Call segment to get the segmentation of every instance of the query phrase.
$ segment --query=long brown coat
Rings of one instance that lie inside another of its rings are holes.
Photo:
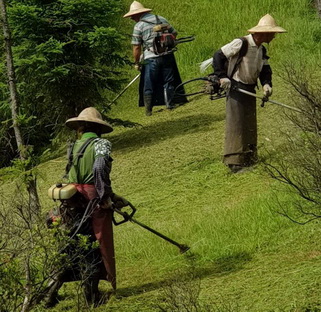
[[[227,165],[234,165],[249,166],[255,163],[257,159],[257,129],[256,106],[256,99],[250,96],[231,89],[227,98],[226,109],[226,128],[225,135],[224,158],[224,163]],[[241,88],[248,91],[255,93],[255,85],[247,85],[234,82],[237,88]]]

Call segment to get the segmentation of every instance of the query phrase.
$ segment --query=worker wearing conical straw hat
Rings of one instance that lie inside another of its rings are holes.
[[[139,15],[143,13],[146,13],[152,11],[152,9],[146,8],[139,2],[137,1],[133,1],[133,2],[130,6],[130,10],[123,16],[124,18],[128,17],[133,18],[135,16]]]
[[[270,14],[266,14],[261,18],[256,26],[248,30],[248,32],[253,33],[285,33],[286,31],[285,29],[277,25],[274,19]]]
[[[86,249],[82,257],[77,257],[82,263],[73,263],[72,270],[66,268],[64,272],[60,272],[54,276],[47,298],[47,306],[53,306],[57,301],[58,291],[63,282],[83,278],[86,298],[88,302],[97,303],[100,299],[100,295],[98,289],[98,284],[101,279],[109,281],[113,289],[116,290],[116,273],[114,247],[112,221],[112,213],[111,206],[114,205],[119,208],[128,205],[128,201],[113,192],[111,185],[110,175],[112,159],[110,155],[111,153],[111,144],[106,138],[101,138],[101,134],[113,132],[113,128],[107,122],[103,120],[102,115],[93,107],[88,107],[82,111],[77,117],[71,118],[66,121],[66,126],[77,131],[79,138],[71,147],[68,154],[69,162],[66,168],[69,182],[77,188],[76,196],[69,198],[72,202],[72,211],[76,211],[75,218],[70,221],[82,225],[77,227],[77,233],[70,232],[71,239],[79,234],[89,236],[90,242],[99,241],[99,249],[94,249],[90,251]],[[74,255],[67,253],[72,259],[75,259]],[[82,272],[80,268],[84,268],[87,272]]]
[[[144,7],[139,1],[134,1],[130,6],[129,11],[122,17],[129,18],[136,22],[134,28],[131,42],[133,50],[133,56],[136,69],[141,72],[139,91],[139,106],[145,106],[145,112],[147,116],[152,115],[152,108],[156,105],[165,105],[169,109],[173,109],[175,104],[187,102],[186,97],[181,96],[174,98],[174,92],[176,87],[181,84],[181,80],[174,55],[175,47],[175,40],[177,33],[171,24],[162,16],[152,14],[150,9]],[[164,38],[157,35],[164,34],[169,39],[165,42],[171,42],[171,45],[167,45],[160,44],[159,38]]]
[[[267,14],[261,18],[256,26],[248,29],[249,35],[236,39],[225,45],[214,54],[213,67],[214,65],[214,74],[219,77],[221,86],[228,92],[226,110],[226,126],[224,152],[224,163],[230,168],[232,172],[240,172],[245,167],[253,166],[257,161],[257,130],[256,107],[256,98],[239,92],[235,89],[242,89],[254,93],[259,78],[263,91],[264,95],[267,99],[272,93],[272,71],[268,61],[268,57],[263,43],[270,43],[277,33],[286,33],[285,29],[277,25],[274,19],[271,15]],[[228,67],[226,69],[226,63],[228,63]]]

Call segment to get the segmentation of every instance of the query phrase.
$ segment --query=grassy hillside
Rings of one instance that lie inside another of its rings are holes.
[[[112,178],[114,191],[127,198],[138,210],[135,218],[192,249],[182,256],[177,248],[136,225],[128,223],[115,228],[115,241],[119,291],[105,304],[94,311],[140,312],[169,311],[320,311],[321,249],[319,242],[321,229],[317,221],[301,227],[278,214],[281,205],[289,207],[294,204],[294,197],[267,175],[261,162],[250,171],[240,174],[231,174],[222,163],[225,109],[225,99],[210,101],[206,96],[192,99],[187,104],[172,111],[166,111],[163,107],[155,108],[152,117],[145,117],[143,108],[137,106],[137,81],[115,104],[109,116],[137,123],[136,127],[130,128],[118,127],[107,137],[113,144],[113,165]],[[274,90],[273,99],[291,105],[287,87],[279,76],[282,72],[282,64],[287,61],[306,62],[315,66],[320,58],[320,46],[321,24],[309,1],[301,0],[218,1],[214,0],[183,1],[176,0],[170,1],[144,1],[146,7],[153,8],[155,13],[165,16],[178,30],[181,36],[195,34],[197,40],[180,46],[176,55],[183,80],[199,76],[198,63],[212,56],[215,50],[232,39],[246,34],[247,29],[256,25],[260,17],[268,13],[275,17],[278,24],[288,30],[288,34],[281,34],[270,44],[269,53],[274,74]],[[258,107],[259,143],[259,158],[268,161],[272,154],[277,156],[285,142],[285,133],[293,131],[281,108],[268,103],[265,108]],[[43,164],[39,167],[41,175],[39,190],[43,206],[49,209],[52,205],[46,194],[47,188],[61,179],[65,165],[65,158],[61,157]],[[63,300],[53,311],[77,311],[75,301],[76,283],[70,283],[62,287]],[[133,24],[131,20],[123,20],[123,32],[130,34]],[[101,283],[102,290],[109,290],[108,283]],[[130,2],[126,0],[123,14],[127,12]],[[129,77],[137,75],[134,70],[129,70]],[[189,302],[187,309],[178,304]],[[3,186],[4,192],[8,193],[8,186]],[[198,309],[192,306],[197,301]]]
[[[281,64],[287,60],[300,61],[311,53],[313,58],[306,58],[314,64],[320,57],[320,42],[321,28],[318,16],[313,6],[313,0],[263,0],[255,1],[251,0],[239,1],[235,0],[227,1],[208,0],[192,1],[182,1],[174,0],[170,3],[162,0],[156,3],[152,1],[143,1],[145,7],[152,8],[154,13],[164,16],[174,25],[180,37],[193,34],[197,37],[194,42],[180,45],[179,51],[176,55],[179,63],[179,67],[184,78],[189,78],[199,74],[197,63],[212,56],[214,51],[232,39],[245,35],[248,29],[256,25],[260,17],[268,13],[274,17],[279,25],[286,29],[289,33],[277,35],[277,39],[270,44],[269,52],[272,64]],[[131,34],[133,21],[124,20],[124,30],[127,34]],[[126,1],[125,12],[127,12],[131,1]]]

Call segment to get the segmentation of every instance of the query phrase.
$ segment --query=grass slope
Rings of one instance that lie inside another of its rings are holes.
[[[172,112],[156,109],[152,117],[144,117],[142,109],[135,108],[136,112],[130,119],[142,125],[132,129],[118,128],[108,137],[113,144],[114,162],[112,176],[114,190],[129,199],[138,209],[136,218],[177,241],[191,246],[191,252],[181,256],[178,249],[134,224],[125,224],[115,228],[115,236],[119,291],[106,305],[95,310],[99,311],[158,311],[164,297],[169,298],[173,286],[178,297],[182,294],[204,305],[204,311],[307,311],[309,305],[316,306],[319,302],[320,265],[321,259],[318,241],[320,230],[317,223],[302,227],[292,223],[275,212],[279,209],[276,197],[284,204],[291,205],[292,198],[268,177],[259,163],[252,171],[231,175],[221,162],[224,128],[224,100],[213,102],[204,97],[180,107]],[[278,107],[269,106],[258,109],[260,157],[268,160],[268,150],[277,153],[282,144],[282,132],[287,127]],[[45,174],[40,186],[43,193],[43,201],[47,202],[46,187],[57,181],[64,168],[64,159],[59,159],[43,165]],[[55,310],[77,311],[73,303],[74,284],[64,286],[65,299]],[[165,304],[165,311],[195,311],[174,307],[176,297]],[[126,108],[134,103],[121,103],[113,113],[119,117],[117,110],[127,112]],[[109,289],[107,284],[102,283],[104,291]]]
[[[211,101],[205,97],[195,99],[173,111],[167,111],[161,108],[154,108],[153,116],[145,118],[143,109],[137,107],[137,82],[119,100],[110,113],[110,117],[129,120],[138,124],[135,128],[115,127],[115,131],[108,136],[113,145],[113,165],[112,178],[114,190],[132,202],[138,210],[136,218],[175,240],[190,245],[191,251],[183,255],[173,246],[136,225],[128,223],[115,228],[116,253],[118,276],[118,293],[105,305],[98,307],[95,311],[143,312],[158,311],[180,311],[318,311],[321,304],[320,296],[321,270],[320,228],[317,222],[304,226],[295,225],[277,213],[280,205],[293,205],[293,196],[270,179],[260,163],[251,171],[240,174],[230,174],[221,161],[223,148],[225,107],[224,100]],[[169,3],[161,0],[156,3],[149,1],[144,2],[144,6],[153,8],[155,12],[168,18],[182,35],[197,34],[195,42],[182,45],[176,55],[183,80],[199,76],[197,63],[210,57],[218,47],[236,37],[244,35],[247,29],[255,25],[260,17],[267,13],[272,14],[280,25],[290,31],[272,42],[269,49],[275,77],[274,99],[292,105],[286,87],[278,77],[283,62],[290,59],[296,60],[303,55],[305,60],[316,64],[321,50],[317,39],[320,32],[320,22],[308,1],[299,0],[221,1],[212,0],[182,1],[174,0]],[[277,155],[285,141],[284,132],[292,131],[280,107],[267,104],[265,108],[258,107],[259,141],[259,157],[268,161],[270,154]],[[52,204],[46,196],[47,187],[60,180],[65,164],[64,157],[40,165],[41,179],[39,186],[43,205],[49,208]],[[64,299],[53,311],[78,311],[74,304],[75,282],[64,286],[62,292]],[[124,31],[130,33],[133,25],[128,19],[123,23]],[[187,309],[176,303],[182,299],[192,302]],[[102,283],[102,290],[109,290],[108,283]],[[196,300],[199,305],[198,309],[191,307]],[[131,1],[126,1],[126,11]],[[130,71],[130,75],[135,76],[136,72]]]

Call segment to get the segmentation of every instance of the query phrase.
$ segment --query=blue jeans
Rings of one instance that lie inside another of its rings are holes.
[[[170,108],[172,107],[171,102],[173,98],[175,89],[174,84],[174,71],[175,59],[173,54],[166,55],[153,58],[147,59],[144,63],[145,70],[144,83],[144,95],[150,95],[155,96],[157,93],[157,88],[159,88],[159,80],[162,80],[162,85],[164,97],[164,100],[166,107]]]

